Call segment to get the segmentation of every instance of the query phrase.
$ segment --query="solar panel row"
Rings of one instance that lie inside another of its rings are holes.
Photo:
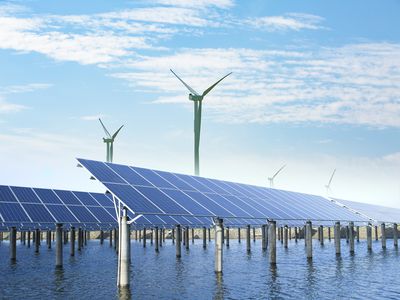
[[[80,224],[112,224],[116,225],[115,211],[111,197],[105,194],[67,191],[25,187],[5,186],[0,186],[0,219],[3,224],[27,224],[53,224],[57,223]]]
[[[266,219],[283,220],[305,220],[366,222],[368,219],[339,206],[323,197],[256,186],[194,176],[173,173],[83,159],[78,159],[81,165],[85,167],[96,179],[100,181],[120,200],[137,214],[152,215],[162,215],[188,217],[212,217],[233,218],[239,220],[262,219],[264,224]]]

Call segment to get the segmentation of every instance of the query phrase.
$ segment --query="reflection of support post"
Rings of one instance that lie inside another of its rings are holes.
[[[271,265],[276,265],[276,221],[270,220],[268,222],[269,234],[268,232],[269,248],[269,261]]]
[[[339,256],[340,256],[341,252],[340,233],[340,222],[336,222],[335,224],[334,231],[334,237],[335,245],[336,255]]]
[[[372,226],[370,223],[366,226],[367,234],[367,249],[368,251],[372,251]]]
[[[385,223],[382,223],[381,226],[381,237],[382,245],[382,249],[386,249],[386,236],[385,227]]]
[[[180,225],[176,225],[176,257],[179,258],[181,257],[181,235],[182,237],[181,231],[181,227]]]
[[[351,222],[349,224],[349,235],[350,249],[350,253],[353,254],[354,254],[354,224],[355,223]]]
[[[394,247],[397,248],[398,246],[398,234],[397,223],[394,223],[393,226],[393,239]]]
[[[56,268],[62,268],[63,264],[63,246],[62,235],[63,231],[62,224],[58,224],[60,223],[56,224]]]
[[[312,225],[311,221],[307,221],[306,224],[306,234],[307,248],[306,246],[307,254],[307,259],[311,260],[312,258]]]
[[[127,212],[126,207],[123,210],[123,215],[120,221],[120,243],[118,267],[119,274],[118,275],[118,287],[128,287],[129,285],[130,251],[130,232],[129,228]]]
[[[206,249],[206,227],[203,227],[203,249]]]
[[[223,220],[219,218],[216,218],[215,221],[215,272],[218,273],[222,273],[223,269],[223,263],[222,265],[223,255],[222,235],[223,233]]]
[[[17,261],[16,260],[16,227],[11,227],[9,235],[10,251],[10,260],[13,262]]]

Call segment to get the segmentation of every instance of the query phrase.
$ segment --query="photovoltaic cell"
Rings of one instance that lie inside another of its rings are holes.
[[[24,203],[22,205],[31,218],[33,222],[55,223],[56,221],[47,210],[44,205],[40,204],[34,204]]]
[[[152,170],[135,167],[131,167],[131,169],[135,171],[143,177],[145,178],[155,186],[162,188],[174,188],[174,186],[154,172]]]
[[[0,206],[0,213],[3,217],[4,218],[4,222],[30,222],[30,220],[28,216],[24,211],[21,205],[17,203],[1,203]]]
[[[132,169],[130,167],[122,165],[116,164],[107,163],[107,166],[113,170],[121,176],[124,180],[130,184],[142,186],[153,186],[150,182],[145,179]]]
[[[63,202],[64,204],[71,205],[82,205],[82,204],[78,199],[71,191],[59,190],[54,190],[54,191],[60,198]]]
[[[81,224],[86,222],[89,223],[95,223],[99,222],[89,211],[86,207],[82,206],[76,206],[72,205],[68,207],[73,214],[77,217]]]
[[[57,222],[80,223],[79,222],[71,213],[67,208],[66,206],[62,205],[50,205],[50,204],[46,206],[53,216],[56,218]]]
[[[24,203],[22,202],[29,203],[41,203],[40,199],[38,198],[31,188],[21,187],[11,187],[11,191],[12,190],[19,201],[19,202]]]
[[[18,202],[17,200],[11,191],[11,189],[7,186],[0,186],[0,202]]]
[[[72,192],[80,201],[83,205],[88,206],[99,206],[99,204],[89,193],[83,192],[74,192],[76,191]]]
[[[35,193],[37,194],[42,201],[43,203],[48,204],[62,204],[62,203],[58,196],[55,194],[53,190],[47,189],[38,188],[34,188]]]

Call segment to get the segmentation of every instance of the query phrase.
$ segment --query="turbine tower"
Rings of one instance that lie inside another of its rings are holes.
[[[113,144],[116,137],[124,125],[122,125],[112,136],[108,131],[103,123],[99,117],[99,120],[103,128],[106,135],[105,139],[104,137],[103,140],[105,144],[106,142],[106,161],[109,162],[113,162]]]
[[[194,172],[197,177],[200,173],[199,168],[199,148],[200,142],[201,120],[202,106],[202,102],[204,98],[215,86],[232,73],[232,71],[220,79],[215,83],[205,90],[201,95],[198,93],[181,79],[171,68],[170,70],[177,78],[189,91],[189,100],[194,101]]]
[[[274,180],[277,175],[286,167],[286,164],[282,166],[273,176],[268,178],[270,185],[271,188],[275,187],[274,186]]]
[[[329,196],[329,192],[332,190],[330,189],[331,183],[332,181],[336,171],[336,169],[334,169],[334,170],[327,185],[325,185],[325,187],[327,191],[327,196]]]

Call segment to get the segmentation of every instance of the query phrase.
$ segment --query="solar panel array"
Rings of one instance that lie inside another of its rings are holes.
[[[339,199],[334,199],[337,203],[344,205],[348,208],[358,212],[378,222],[400,223],[400,209],[376,205],[357,202]]]
[[[298,220],[343,221],[366,222],[368,219],[339,206],[323,197],[256,186],[194,176],[166,172],[136,167],[82,159],[78,159],[81,165],[85,167],[95,178],[104,184],[107,189],[136,214],[142,214],[149,219],[151,215],[166,216],[173,219],[180,217],[186,218],[191,217],[219,217],[224,218],[226,223],[228,219],[245,220],[255,222],[260,219],[263,225],[267,219],[293,221]],[[150,224],[156,220],[149,220]]]
[[[8,227],[15,226],[22,229],[39,228],[54,228],[56,223],[63,223],[66,227],[71,226],[84,226],[88,228],[92,228],[115,227],[117,224],[115,216],[115,211],[111,195],[96,193],[79,192],[71,191],[24,187],[8,186],[0,185],[0,223],[4,227]]]

